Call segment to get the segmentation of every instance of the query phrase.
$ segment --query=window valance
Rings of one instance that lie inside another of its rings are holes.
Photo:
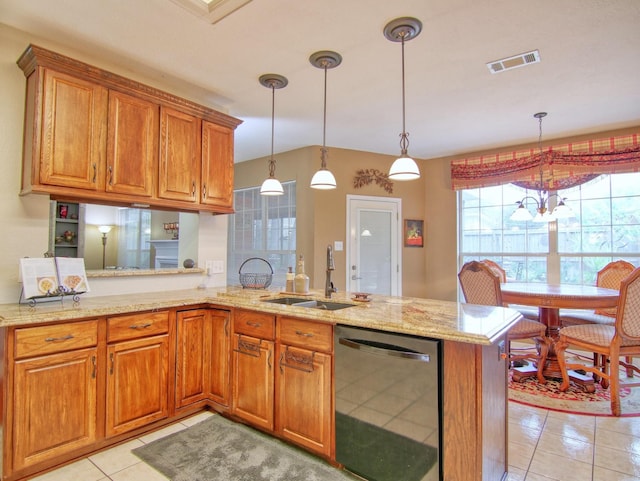
[[[546,147],[540,152],[537,147],[522,151],[506,152],[472,157],[451,161],[451,176],[453,189],[458,190],[493,186],[510,183],[538,189],[540,185],[540,170],[542,166],[542,176],[545,190],[555,190],[578,185],[598,175],[614,173],[635,172],[640,171],[640,133],[621,136],[568,143]]]

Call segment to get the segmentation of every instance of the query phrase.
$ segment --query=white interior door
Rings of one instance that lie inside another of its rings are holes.
[[[401,278],[401,231],[400,227],[401,209],[401,199],[391,198],[347,195],[347,230],[348,234],[346,250],[347,260],[347,284],[349,292],[363,292],[387,295],[402,295]]]

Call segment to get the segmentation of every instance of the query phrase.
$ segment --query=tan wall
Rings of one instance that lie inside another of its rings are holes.
[[[297,253],[305,256],[305,265],[313,287],[324,288],[327,245],[334,245],[334,241],[342,241],[346,247],[346,198],[348,194],[400,198],[402,202],[402,213],[404,218],[425,219],[425,185],[424,181],[394,182],[393,193],[389,193],[374,183],[359,189],[353,188],[353,180],[357,170],[371,168],[387,172],[395,157],[366,152],[334,148],[329,148],[328,167],[336,178],[338,186],[335,190],[321,191],[308,188],[311,178],[320,165],[320,146],[312,146],[275,155],[277,163],[276,176],[280,181],[297,180]],[[402,248],[403,294],[408,296],[433,297],[426,289],[425,258],[429,249],[429,237],[425,241],[425,248]],[[268,157],[237,164],[235,170],[235,188],[259,186],[268,174]],[[346,250],[334,253],[336,271],[332,275],[333,282],[340,291],[346,288]],[[418,161],[425,178],[431,175],[425,168],[426,162]]]

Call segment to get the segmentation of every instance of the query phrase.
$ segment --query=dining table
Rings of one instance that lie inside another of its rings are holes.
[[[506,282],[501,284],[503,302],[509,305],[516,305],[534,306],[538,308],[539,319],[547,328],[547,335],[551,340],[546,363],[543,370],[544,377],[548,379],[561,379],[561,372],[555,350],[555,343],[558,339],[561,326],[560,309],[581,309],[590,310],[600,308],[608,308],[617,306],[619,295],[619,290],[598,287],[594,285]],[[593,379],[578,372],[572,371],[571,378],[587,392],[594,392]],[[514,370],[512,378],[516,382],[536,375],[534,371],[525,369],[518,371]]]

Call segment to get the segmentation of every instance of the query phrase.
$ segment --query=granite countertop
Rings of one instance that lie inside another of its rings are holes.
[[[372,295],[370,302],[354,302],[350,293],[335,293],[330,301],[353,303],[353,307],[333,311],[262,302],[267,299],[285,295],[277,289],[265,290],[253,290],[232,286],[216,288],[180,290],[97,297],[82,297],[76,304],[70,298],[38,304],[34,308],[24,304],[0,304],[0,327],[24,326],[42,323],[146,311],[154,309],[176,308],[207,304],[223,307],[242,308],[326,322],[468,343],[488,345],[493,343],[522,317],[516,310],[498,307],[474,305],[429,299]],[[325,300],[323,291],[314,290],[304,298]]]

